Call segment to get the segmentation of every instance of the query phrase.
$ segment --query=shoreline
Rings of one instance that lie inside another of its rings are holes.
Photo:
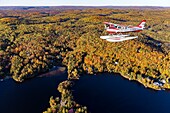
[[[170,88],[166,87],[164,87],[168,85],[167,84],[166,82],[163,86],[154,85],[153,83],[150,83],[150,84],[146,82],[144,84],[141,79],[132,79],[127,76],[120,73],[114,73],[113,71],[113,74],[115,74],[119,76],[121,76],[126,79],[130,81],[134,81],[139,83],[145,87],[145,88],[149,88],[155,90],[167,90]],[[67,73],[69,75],[67,70],[66,67],[57,66],[55,67],[48,72],[45,73],[37,76],[35,77],[44,77],[57,76],[58,74],[62,74]],[[11,76],[7,76],[1,79],[0,80],[1,82],[5,80],[13,78]],[[86,73],[81,73],[79,77],[78,78],[84,75]],[[95,77],[97,73],[98,75],[100,72],[93,74],[93,77],[95,74]],[[69,79],[72,80],[76,80],[73,78]],[[108,72],[101,72],[104,73],[110,73]],[[75,79],[78,80],[80,79]],[[88,74],[87,72],[86,74]],[[89,75],[91,75],[90,73]]]
[[[126,74],[121,74],[121,69],[120,72],[112,72],[110,73],[116,74],[125,78],[126,79],[128,79],[130,81],[134,81],[139,83],[145,87],[145,88],[149,88],[155,90],[169,90],[170,88],[170,81],[169,83],[167,79],[161,79],[156,80],[159,82],[152,81],[154,80],[147,78],[140,77],[142,78],[138,78],[136,74],[136,77],[135,78],[131,78],[130,75]],[[43,77],[58,76],[56,75],[67,73],[67,80],[77,80],[82,76],[86,74],[92,75],[93,76],[100,73],[109,73],[108,71],[100,72],[93,72],[93,74],[88,73],[87,70],[82,70],[82,72],[78,73],[79,72],[75,73],[74,71],[69,71],[67,68],[69,67],[59,66],[53,66],[53,68],[49,69],[50,70],[42,74],[35,76],[34,76],[30,78],[37,77]],[[0,80],[1,81],[3,81],[7,79],[14,78],[11,76],[7,76],[1,79]],[[71,77],[68,76],[72,74],[73,74],[75,75]],[[76,67],[75,69],[79,70],[80,69]],[[164,82],[162,82],[162,80],[166,81]],[[27,79],[29,79],[28,77]]]
[[[56,66],[56,67],[50,70],[50,71],[43,74],[42,74],[35,76],[36,77],[47,77],[54,76],[60,74],[66,73],[66,67]],[[4,81],[5,80],[13,78],[12,76],[5,76],[4,78],[0,78],[0,82]],[[25,79],[27,80],[30,78]],[[34,77],[30,77],[33,78],[34,78]],[[25,81],[25,80],[24,79],[24,81]],[[18,82],[18,81],[17,80],[17,82]]]
[[[45,73],[37,76],[38,77],[45,77],[54,76],[58,74],[61,74],[66,73],[66,67],[62,67],[58,66],[56,67],[55,67],[48,72]]]
[[[146,88],[148,88],[154,90],[158,90],[156,91],[161,90],[168,90],[169,89],[167,85],[169,84],[167,83],[163,83],[165,84],[161,86],[157,85],[153,84],[155,83],[146,83],[148,82],[143,83],[142,80],[143,79],[131,79],[127,76],[123,75],[119,73],[120,76],[124,77],[124,78],[129,80],[130,81],[134,81],[139,83],[145,87]]]

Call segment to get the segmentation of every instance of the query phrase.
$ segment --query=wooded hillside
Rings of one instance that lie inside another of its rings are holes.
[[[154,88],[154,87],[159,88],[153,85],[154,81],[163,80],[167,82],[161,87],[170,88],[169,80],[170,76],[170,55],[169,51],[170,33],[170,9],[161,9],[157,10],[151,9],[144,10],[136,9],[129,9],[123,10],[102,8],[104,9],[85,9],[59,10],[61,9],[45,10],[41,9],[37,10],[0,10],[0,76],[12,76],[17,81],[22,81],[27,78],[35,76],[48,71],[54,66],[61,65],[68,67],[68,78],[76,78],[83,73],[87,73],[91,74],[99,72],[114,72],[119,73],[129,79],[137,80],[146,86]],[[104,30],[103,22],[106,21],[119,24],[128,25],[137,25],[143,19],[147,19],[146,29],[139,33],[133,33],[130,35],[138,35],[138,39],[115,43],[108,42],[99,38],[102,35],[108,34]]]

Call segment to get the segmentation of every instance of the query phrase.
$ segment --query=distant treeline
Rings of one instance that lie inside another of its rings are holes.
[[[65,10],[70,9],[86,9],[93,8],[91,9],[97,8],[95,9],[99,8],[103,8],[116,9],[170,9],[170,7],[153,6],[0,6],[0,10],[47,10],[62,9],[67,9]]]

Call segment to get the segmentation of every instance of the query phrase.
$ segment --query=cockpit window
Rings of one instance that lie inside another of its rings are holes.
[[[118,26],[119,29],[122,27]]]

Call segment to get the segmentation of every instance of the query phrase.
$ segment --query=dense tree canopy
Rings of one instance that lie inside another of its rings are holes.
[[[145,85],[145,86],[159,89],[159,87],[152,84],[156,81],[163,80],[167,82],[161,87],[170,88],[169,80],[170,78],[170,68],[169,39],[170,35],[168,31],[170,30],[169,23],[170,10],[166,9],[158,10],[146,9],[148,10],[130,9],[125,10],[115,9],[99,9],[63,10],[55,9],[51,10],[43,9],[37,10],[14,10],[16,11],[8,10],[0,10],[0,76],[12,76],[17,81],[22,81],[27,78],[35,76],[40,74],[46,72],[54,66],[59,65],[65,65],[68,69],[68,79],[78,79],[82,73],[87,73],[91,74],[99,72],[113,72],[120,73],[128,79],[137,80]],[[138,39],[116,43],[111,43],[101,39],[99,37],[107,34],[103,28],[103,22],[108,21],[114,23],[120,23],[126,25],[136,25],[143,19],[147,20],[146,30],[136,34],[132,33],[131,35],[138,35]]]
[[[78,79],[83,73],[94,74],[100,72],[120,73],[124,77],[130,80],[135,80],[147,87],[155,89],[170,89],[170,24],[170,9],[134,9],[128,9],[124,10],[120,9],[109,9],[105,8],[99,9],[72,9],[68,10],[62,9],[57,9],[52,9],[14,10],[0,10],[0,77],[4,78],[6,76],[12,76],[14,80],[21,82],[28,78],[36,76],[49,71],[49,70],[58,65],[67,67],[68,77],[69,79],[59,84],[58,90],[61,94],[61,98],[50,98],[50,106],[45,113],[54,113],[59,112],[63,113],[68,112],[83,113],[87,113],[87,108],[76,103],[73,98],[71,88],[73,84],[73,79]],[[132,40],[116,43],[108,42],[99,38],[102,35],[108,34],[104,30],[103,22],[108,21],[114,23],[128,25],[137,25],[143,19],[147,20],[145,30],[139,33],[131,33],[131,35],[137,35],[139,38]]]

